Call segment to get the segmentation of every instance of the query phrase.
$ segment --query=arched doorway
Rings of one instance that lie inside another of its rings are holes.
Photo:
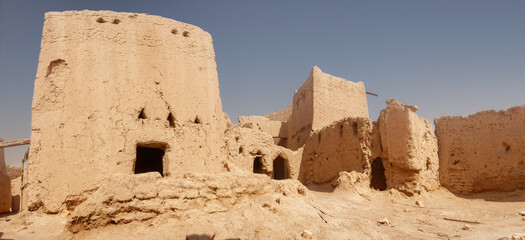
[[[263,171],[263,166],[261,157],[256,157],[253,162],[253,173],[260,174],[264,173],[263,172],[262,169]]]
[[[272,178],[276,180],[288,179],[289,177],[288,172],[288,168],[286,162],[286,161],[283,157],[279,156],[273,161],[273,176]]]
[[[379,157],[372,162],[371,167],[371,178],[370,187],[381,191],[386,190],[387,187],[386,182],[385,171],[382,159]]]

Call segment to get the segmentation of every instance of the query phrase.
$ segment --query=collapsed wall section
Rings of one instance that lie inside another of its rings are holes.
[[[220,173],[216,174],[196,173],[190,173],[171,178],[162,178],[158,175],[149,173],[138,175],[132,175],[116,173],[105,179],[97,187],[93,194],[72,211],[68,219],[67,228],[74,233],[84,230],[118,224],[125,224],[133,222],[143,222],[164,215],[169,219],[183,219],[204,213],[211,214],[229,211],[243,204],[255,203],[260,198],[269,198],[273,201],[294,201],[298,198],[307,198],[309,193],[307,189],[297,181],[292,180],[284,181],[273,181],[264,176],[244,173]]]
[[[382,147],[381,160],[383,164],[388,187],[397,189],[408,194],[419,193],[423,191],[430,191],[439,187],[438,174],[438,164],[437,141],[431,124],[428,120],[418,117],[416,113],[418,107],[410,105],[404,105],[390,98],[386,100],[387,108],[381,112],[378,120]]]
[[[29,206],[30,210],[41,209],[47,212],[56,212],[67,208],[64,204],[66,197],[86,193],[98,179],[114,172],[133,173],[136,165],[138,147],[156,149],[163,152],[159,173],[166,177],[187,172],[219,172],[224,170],[220,160],[223,155],[223,142],[226,119],[222,111],[214,52],[211,35],[197,27],[170,19],[145,14],[87,11],[48,12],[45,16],[39,61],[36,78],[32,108],[32,125],[29,170]]]
[[[439,146],[440,172],[440,183],[455,193],[470,193],[486,191],[509,191],[525,187],[525,138],[525,104],[502,111],[484,111],[466,117],[460,116],[447,116],[434,119]]]

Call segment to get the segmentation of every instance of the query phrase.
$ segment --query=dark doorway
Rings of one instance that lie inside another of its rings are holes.
[[[136,153],[136,159],[134,173],[137,174],[149,172],[159,172],[163,177],[163,162],[164,150],[160,148],[153,148],[149,147],[137,146]]]
[[[370,187],[381,191],[386,190],[387,187],[386,182],[385,171],[381,157],[377,157],[372,163],[371,168],[371,180]]]
[[[262,172],[263,166],[261,159],[261,157],[257,157],[254,159],[253,166],[253,173],[260,174],[264,173]]]
[[[273,179],[280,180],[284,179],[288,179],[288,169],[286,165],[286,160],[280,156],[273,161]]]

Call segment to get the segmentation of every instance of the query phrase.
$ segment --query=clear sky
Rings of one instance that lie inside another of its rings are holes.
[[[144,13],[166,17],[199,26],[213,35],[223,109],[235,123],[238,115],[260,115],[280,110],[291,103],[294,91],[305,81],[314,65],[319,66],[324,72],[353,81],[364,81],[367,91],[378,93],[379,97],[368,96],[370,116],[375,121],[389,96],[403,103],[420,106],[419,115],[428,119],[446,115],[466,115],[489,109],[504,109],[525,103],[525,1],[308,1],[185,1],[138,1],[92,0],[86,1],[0,0],[0,136],[6,140],[29,138],[33,84],[36,73],[44,13],[48,11],[81,10],[107,10]],[[6,148],[6,164],[18,164],[27,147]]]

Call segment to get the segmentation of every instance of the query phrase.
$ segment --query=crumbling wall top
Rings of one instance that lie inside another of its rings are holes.
[[[291,104],[282,110],[264,115],[264,117],[274,121],[284,121],[284,122],[288,121],[292,113],[292,109],[293,105]]]

